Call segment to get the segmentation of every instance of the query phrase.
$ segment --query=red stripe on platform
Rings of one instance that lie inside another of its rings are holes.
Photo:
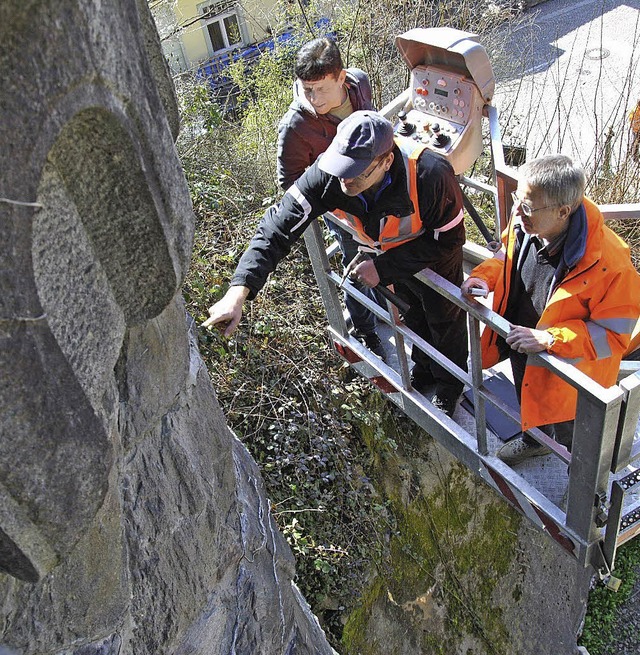
[[[334,341],[334,346],[338,353],[347,360],[350,364],[356,363],[362,361],[362,358],[354,351],[350,348],[341,344],[340,342]]]
[[[568,537],[562,533],[558,525],[539,508],[535,505],[532,506],[534,510],[544,524],[546,530],[552,538],[571,554],[575,554],[575,543]]]
[[[371,382],[379,388],[385,393],[393,393],[399,390],[393,385],[383,376],[376,376],[371,378],[370,377]]]
[[[566,550],[573,555],[575,555],[575,545],[573,541],[563,533],[558,525],[545,513],[533,503],[528,503],[530,507],[534,510],[541,521],[547,533]],[[490,467],[486,466],[489,473],[503,495],[508,499],[523,513],[525,513],[506,480]]]
[[[517,508],[524,513],[524,511],[506,480],[490,467],[485,465],[489,473],[503,495]]]

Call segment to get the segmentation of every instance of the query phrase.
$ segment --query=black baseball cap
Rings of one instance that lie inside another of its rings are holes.
[[[336,135],[326,151],[319,157],[318,164],[320,169],[334,176],[347,179],[356,177],[365,171],[375,158],[391,150],[394,144],[394,128],[390,121],[377,112],[371,110],[355,111],[339,124]]]

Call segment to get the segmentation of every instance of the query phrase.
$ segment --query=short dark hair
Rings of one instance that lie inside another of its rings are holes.
[[[335,42],[327,37],[321,37],[308,42],[300,48],[297,55],[294,72],[296,77],[304,81],[316,81],[330,74],[337,78],[344,67],[340,52]]]

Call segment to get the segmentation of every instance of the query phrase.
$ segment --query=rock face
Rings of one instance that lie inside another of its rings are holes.
[[[395,518],[389,540],[390,557],[386,567],[372,577],[358,607],[348,616],[343,637],[345,652],[363,655],[577,655],[576,636],[583,620],[592,570],[581,566],[546,535],[535,529],[480,479],[453,458],[444,448],[420,430],[396,437],[388,428],[385,433],[394,437],[398,449],[376,450],[373,476],[385,502]]]
[[[27,654],[101,655],[333,653],[293,581],[294,562],[287,545],[274,526],[257,467],[226,425],[198,351],[179,291],[189,263],[194,224],[188,192],[173,145],[178,126],[177,105],[145,0],[6,0],[0,4],[0,361],[0,606],[0,651]]]

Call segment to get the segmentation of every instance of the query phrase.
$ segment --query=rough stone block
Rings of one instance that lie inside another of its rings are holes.
[[[24,655],[157,655],[161,653],[208,655],[239,653],[322,655],[333,652],[293,582],[292,553],[275,527],[256,465],[228,429],[187,321],[179,290],[190,261],[194,223],[189,194],[174,147],[178,118],[175,97],[145,0],[77,0],[26,2],[7,0],[0,4],[0,338],[0,561],[0,652]]]

